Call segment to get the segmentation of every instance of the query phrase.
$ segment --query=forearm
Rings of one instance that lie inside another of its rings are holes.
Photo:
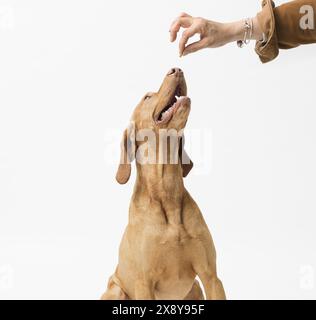
[[[275,7],[273,0],[264,0],[262,3],[262,10],[257,15],[260,26],[266,37],[265,43],[257,42],[256,47],[256,51],[263,63],[270,62],[278,56],[280,48],[285,49],[297,47],[301,44],[316,43],[316,31],[314,23],[316,19],[316,0],[299,0],[291,1],[277,7]]]
[[[224,32],[227,36],[227,42],[233,42],[244,39],[245,31],[245,20],[240,20],[233,22],[224,24],[223,29],[224,27]],[[252,18],[253,28],[251,37],[252,38],[248,40],[258,40],[256,41],[262,40],[263,36],[263,33],[259,24],[257,17],[253,17],[255,18]]]
[[[274,8],[274,15],[279,48],[290,48],[298,46],[302,44],[316,43],[316,0],[296,0],[284,4]]]

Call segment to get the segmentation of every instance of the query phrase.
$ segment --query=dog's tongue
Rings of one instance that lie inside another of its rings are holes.
[[[166,123],[170,120],[172,116],[175,112],[182,104],[182,102],[188,97],[184,96],[180,96],[182,97],[177,97],[177,100],[168,110],[164,111],[161,115],[161,119],[158,121],[161,123]]]
[[[161,120],[162,121],[166,120],[173,112],[176,102],[174,105],[164,112],[162,113]]]

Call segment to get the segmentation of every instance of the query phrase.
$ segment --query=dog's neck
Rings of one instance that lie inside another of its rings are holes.
[[[145,165],[137,164],[137,176],[135,188],[134,190],[133,201],[137,203],[138,201],[148,203],[148,213],[157,215],[159,219],[163,218],[166,223],[175,224],[182,224],[182,219],[183,199],[185,191],[183,180],[181,163],[177,164],[163,164]]]

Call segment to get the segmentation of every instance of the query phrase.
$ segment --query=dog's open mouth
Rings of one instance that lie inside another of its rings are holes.
[[[186,89],[185,89],[179,85],[176,89],[169,102],[163,109],[159,111],[157,115],[155,116],[155,120],[156,124],[161,125],[169,123],[179,108],[180,108],[186,105],[186,102],[190,100],[186,95],[185,97],[186,91]]]

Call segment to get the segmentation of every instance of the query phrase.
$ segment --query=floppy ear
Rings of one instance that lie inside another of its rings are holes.
[[[183,172],[183,177],[187,177],[187,176],[192,169],[193,167],[193,162],[192,162],[184,148],[184,146],[185,140],[183,136],[180,140],[179,151],[179,159],[180,159]]]
[[[128,181],[130,177],[131,173],[131,163],[134,159],[135,158],[134,143],[131,139],[130,131],[127,128],[124,132],[121,144],[121,150],[120,163],[117,171],[116,178],[117,182],[120,184],[126,184]]]

